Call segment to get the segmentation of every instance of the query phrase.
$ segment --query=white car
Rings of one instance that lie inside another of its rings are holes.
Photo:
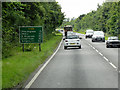
[[[92,42],[99,41],[105,42],[105,36],[103,31],[94,31],[94,33],[92,37]]]
[[[81,41],[78,35],[71,35],[67,36],[67,37],[64,41],[64,49],[67,49],[67,47],[77,47],[81,48]]]
[[[86,30],[85,38],[92,38],[94,31],[92,30]]]

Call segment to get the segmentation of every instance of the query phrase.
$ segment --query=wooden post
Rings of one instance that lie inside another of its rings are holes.
[[[41,43],[39,43],[39,51],[41,51]]]
[[[24,51],[24,43],[23,45],[23,53]]]

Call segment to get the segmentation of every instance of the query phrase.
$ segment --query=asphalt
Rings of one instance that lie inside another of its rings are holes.
[[[92,43],[90,39],[84,39],[84,37],[81,41],[82,47],[81,49],[75,48],[70,48],[66,50],[63,49],[63,42],[60,48],[56,54],[49,63],[44,69],[33,83],[30,88],[118,88],[118,73],[115,68],[108,63],[103,57],[104,56],[109,60],[117,67],[118,67],[118,49],[116,48],[109,48],[109,49],[105,47],[105,43],[100,42],[96,42]],[[102,57],[99,53],[100,52],[104,55]],[[93,46],[95,49],[94,49],[90,46]],[[96,52],[96,49],[99,51],[99,52]]]

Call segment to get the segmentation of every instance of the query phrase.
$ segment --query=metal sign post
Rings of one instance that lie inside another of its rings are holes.
[[[43,41],[43,37],[42,28],[41,26],[20,26],[19,29],[19,40],[21,44],[22,42],[23,46],[23,53],[24,51],[24,44],[35,43],[39,43],[39,47],[39,51],[41,51],[41,45],[40,45]]]
[[[41,43],[39,43],[39,51],[41,51]]]
[[[24,43],[23,45],[23,53],[24,51]]]

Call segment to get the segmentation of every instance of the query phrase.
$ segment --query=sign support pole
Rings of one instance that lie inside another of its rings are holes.
[[[39,51],[41,51],[41,43],[39,43]]]
[[[23,53],[24,51],[24,43],[23,45]]]

